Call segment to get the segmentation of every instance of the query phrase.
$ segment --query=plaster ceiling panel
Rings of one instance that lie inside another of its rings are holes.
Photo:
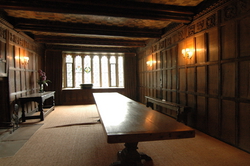
[[[113,17],[88,15],[70,14],[55,13],[41,12],[28,11],[20,10],[6,10],[6,11],[11,17],[20,18],[32,19],[43,20],[56,21],[68,23],[77,23],[90,24],[103,25],[114,26],[123,27],[140,28],[157,29],[161,29],[165,27],[170,23],[172,22],[168,21],[149,20],[145,19],[136,19],[120,17]]]

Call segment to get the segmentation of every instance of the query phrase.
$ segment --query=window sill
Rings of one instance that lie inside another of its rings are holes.
[[[63,91],[72,90],[99,90],[97,89],[103,90],[108,89],[106,90],[115,89],[126,89],[123,87],[94,87],[92,88],[88,88],[84,89],[78,88],[62,88]]]

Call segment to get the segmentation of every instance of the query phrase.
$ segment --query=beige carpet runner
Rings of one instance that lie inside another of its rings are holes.
[[[120,150],[124,148],[123,144],[107,144],[105,133],[102,126],[98,121],[99,117],[95,105],[79,105],[77,106],[56,106],[55,110],[48,115],[43,122],[37,121],[34,125],[40,126],[40,127],[13,156],[5,157],[0,157],[0,166],[108,166],[117,160],[116,153]],[[240,150],[197,131],[195,138],[175,140],[144,142],[139,143],[139,152],[143,152],[152,157],[153,162],[149,163],[145,163],[145,166],[245,166],[250,165],[250,154]]]

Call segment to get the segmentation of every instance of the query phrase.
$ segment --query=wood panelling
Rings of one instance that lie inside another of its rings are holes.
[[[189,105],[190,106],[187,102],[187,97],[186,93],[181,93],[180,91],[179,96],[179,104],[185,105]],[[190,98],[189,102],[191,100]]]
[[[55,103],[56,105],[60,105],[61,104],[61,100],[63,100],[62,91],[62,51],[60,51],[48,50],[47,52],[46,50],[45,60],[46,68],[45,70],[47,74],[47,77],[51,82],[48,87],[45,87],[45,90],[51,91],[55,91]],[[78,96],[71,96],[70,94],[69,98],[72,99]]]
[[[234,21],[232,22],[226,22],[228,23],[222,26],[221,27],[221,32],[220,30],[221,38],[221,43],[222,53],[221,55],[222,59],[226,59],[235,58],[236,56],[236,25]]]
[[[168,101],[172,102],[172,92],[171,91],[167,91],[166,94],[165,100],[166,99]]]
[[[168,79],[167,80],[166,88],[169,89],[173,88],[172,87],[171,80],[171,70],[166,70],[167,75],[166,75]],[[164,69],[164,71],[165,71],[165,70]]]
[[[194,95],[189,94],[187,95],[182,94],[182,97],[185,97],[182,102],[181,100],[180,103],[180,104],[184,104],[193,108],[191,112],[189,112],[187,119],[187,124],[193,127],[197,127],[197,124],[198,122],[196,121],[200,119],[197,118],[200,116],[197,116],[197,112],[196,108],[198,103],[197,102],[197,97]],[[185,99],[187,101],[184,101]],[[200,127],[198,127],[198,128],[202,128]],[[201,123],[202,123],[201,121],[200,124]]]
[[[171,59],[172,55],[171,53],[172,53],[171,49],[169,49],[165,51],[166,59],[167,59],[166,68],[168,68],[172,67],[172,64],[175,65],[175,63],[172,63],[172,57]]]
[[[125,87],[123,95],[124,95],[132,99],[137,101],[139,96],[138,95],[137,90],[138,86],[137,81],[138,81],[137,76],[137,71],[138,67],[137,62],[137,57],[134,55],[126,55],[125,53],[124,63],[124,67],[125,83],[124,87]]]
[[[66,90],[64,90],[59,94],[61,95],[60,98],[62,104],[63,102],[63,105],[71,105],[88,104],[95,104],[94,98],[93,97],[93,93],[106,92],[117,92],[123,94],[124,94],[124,89],[70,89]]]
[[[217,61],[219,59],[218,55],[219,57],[219,53],[218,50],[219,52],[218,41],[218,29],[217,27],[213,27],[215,28],[210,28],[212,29],[208,30],[207,34],[208,38],[207,40],[208,46],[207,51],[208,49],[208,61]],[[204,48],[205,50],[205,47]]]
[[[16,88],[15,84],[16,86],[15,79],[11,79],[9,82],[9,89],[13,90],[15,93]],[[15,71],[11,70],[9,72],[9,77],[14,78],[16,77],[16,75]],[[15,99],[12,97],[15,97],[15,95],[11,95],[13,101]]]
[[[194,51],[195,49],[195,38],[193,37],[192,37],[185,39],[185,42],[184,49],[188,48],[188,49],[192,50],[193,54],[192,58],[188,58],[186,57],[184,58],[185,62],[187,65],[191,64],[195,64],[196,62],[196,56],[194,52],[196,51]]]
[[[156,82],[157,78],[156,79],[157,73],[155,72],[157,71],[151,73],[152,82],[151,84],[152,86],[150,87],[154,88],[157,88]],[[156,97],[156,96],[155,95],[155,97]]]
[[[0,77],[0,92],[1,90],[0,97],[0,109],[1,107],[0,112],[0,127],[7,126],[11,125],[10,124],[11,119],[10,118],[9,108],[8,101],[9,103],[8,97],[9,99],[8,93],[8,89],[5,87],[8,87],[8,81],[7,77]]]
[[[0,125],[11,125],[11,119],[14,109],[14,104],[20,105],[18,99],[22,96],[28,94],[34,93],[37,89],[36,81],[37,77],[34,75],[38,75],[37,72],[38,66],[40,69],[41,63],[40,65],[41,61],[37,61],[38,57],[43,56],[43,48],[41,45],[34,43],[34,41],[26,36],[13,30],[12,27],[8,27],[0,23],[0,26],[4,29],[4,33],[1,33],[0,38],[3,37],[2,34],[5,34],[4,39],[0,39],[0,52],[1,56],[6,56],[8,66],[6,74],[7,78],[3,80],[8,82],[2,84],[4,90],[0,92],[5,95],[0,98],[4,98],[4,102],[9,103],[3,107],[0,112]],[[37,104],[31,102],[25,105],[25,111],[28,113],[37,109]],[[24,57],[29,57],[29,63],[27,64],[23,63],[22,58]],[[21,110],[19,106],[18,117],[21,117]]]
[[[165,89],[166,89],[168,84],[167,83],[167,71],[165,70],[163,70],[162,75],[162,88]]]
[[[196,127],[197,129],[202,131],[206,131],[207,123],[207,119],[206,104],[206,98],[202,96],[198,96],[197,99],[197,104],[196,119],[197,119],[196,122],[197,120]]]
[[[171,91],[171,95],[172,97],[170,101],[176,103],[177,101],[177,94],[174,90],[172,93]]]
[[[198,93],[202,93],[205,94],[206,92],[206,67],[204,66],[200,67],[197,67],[197,91]]]
[[[180,84],[179,82],[180,86],[179,84],[179,90],[182,91],[186,91],[186,69],[185,68],[181,68],[180,70],[179,68],[179,76],[180,80],[179,78],[180,82],[179,80]]]
[[[196,72],[194,67],[190,67],[188,68],[187,69],[187,91],[192,92],[196,91],[195,90],[195,80],[196,82],[195,77]]]
[[[219,77],[219,72],[218,65],[209,65],[208,68],[208,94],[214,95],[218,95]]]
[[[229,0],[221,6],[217,6],[214,10],[209,9],[209,14],[205,14],[208,10],[193,18],[197,18],[191,24],[180,26],[178,30],[172,32],[164,36],[160,41],[153,44],[156,45],[165,39],[166,43],[165,48],[155,49],[151,51],[145,51],[153,46],[149,45],[139,53],[140,61],[150,55],[161,53],[163,69],[163,86],[162,93],[165,100],[192,107],[192,111],[188,115],[188,120],[187,124],[228,143],[244,150],[250,152],[250,127],[249,123],[250,113],[250,107],[249,103],[250,95],[250,46],[249,41],[250,35],[249,31],[250,27],[250,2],[246,1]],[[147,83],[141,88],[140,97],[141,100],[150,91],[156,90],[152,87],[153,81],[158,75],[152,75],[152,77],[145,77]],[[193,57],[191,59],[183,57],[182,50],[187,48],[195,50]],[[147,72],[154,73],[154,68],[148,68]],[[139,76],[146,72],[140,70]],[[154,97],[150,92],[147,96]],[[159,108],[161,110],[171,113],[167,110]],[[157,91],[158,94],[162,92]]]
[[[250,17],[248,17],[250,16],[246,17],[239,21],[239,26],[238,24],[239,30],[239,52],[241,57],[249,56],[250,54],[249,47],[250,49],[250,42],[246,42],[244,41],[249,41],[250,37],[249,28],[250,30]]]
[[[224,63],[226,64],[222,64],[222,93],[223,97],[235,97],[235,63]]]
[[[212,136],[219,138],[220,126],[220,120],[219,103],[219,99],[215,98],[208,98],[208,105],[207,103],[208,109],[208,119],[207,117],[208,131],[206,132]]]
[[[248,99],[249,101],[250,97],[250,71],[249,73],[250,69],[250,61],[243,61],[239,63],[239,97],[243,99]]]
[[[195,42],[196,46],[195,47],[196,51],[196,55],[197,63],[205,62],[206,60],[205,50],[206,51],[204,48],[206,48],[205,45],[205,36],[202,32],[201,35],[197,35],[197,37],[195,37]]]
[[[177,61],[178,47],[176,44],[175,46],[171,47],[170,51],[171,55],[171,67],[176,67],[177,66],[176,61]]]
[[[6,77],[7,75],[7,59],[6,48],[7,50],[6,43],[6,31],[0,27],[0,34],[1,32],[0,37],[0,77]]]
[[[172,90],[176,90],[177,88],[177,84],[176,73],[176,69],[173,69],[169,72],[171,72],[171,88]]]
[[[234,101],[223,100],[222,103],[222,108],[221,131],[221,138],[225,141],[231,144],[235,144],[236,138],[236,123],[235,103]]]
[[[14,45],[10,46],[13,47],[13,51],[14,61],[14,66],[15,68],[19,68],[20,63],[19,65],[20,62],[19,60],[20,54],[20,52],[18,51],[20,51],[18,47],[15,47]]]
[[[184,57],[183,59],[182,50],[183,49],[187,48],[186,47],[183,41],[179,43],[178,46],[178,56],[177,54],[178,58],[177,57],[178,61],[178,65],[181,66],[186,65],[186,60]]]
[[[21,91],[21,86],[20,88],[21,82],[20,76],[21,77],[20,71],[14,71],[13,69],[14,74],[15,72],[15,76],[13,82],[14,84],[15,82],[15,89],[13,89],[13,92],[17,92]]]
[[[250,131],[250,125],[249,121],[250,117],[250,104],[248,103],[240,103],[239,108],[239,147],[248,151],[250,151]]]
[[[83,89],[85,90],[79,89],[63,90],[62,87],[62,51],[52,50],[46,50],[46,56],[45,60],[46,68],[47,78],[51,80],[51,82],[45,90],[56,91],[55,96],[55,105],[61,105],[68,104],[66,105],[79,104],[93,104],[95,103],[93,99],[92,92],[118,92],[123,94],[134,100],[138,100],[139,94],[136,93],[137,84],[136,72],[137,70],[136,60],[136,56],[130,55],[124,55],[124,78],[125,82],[124,89],[117,89],[113,88],[107,89]],[[137,83],[139,84],[143,85],[145,80],[150,80],[153,76],[149,73],[145,72],[144,75],[140,75],[141,80]],[[141,66],[141,71],[146,68],[145,66]],[[156,78],[154,81],[154,87],[156,84]],[[140,62],[144,64],[144,60]],[[152,58],[151,56],[148,58]],[[152,92],[147,92],[150,93]]]

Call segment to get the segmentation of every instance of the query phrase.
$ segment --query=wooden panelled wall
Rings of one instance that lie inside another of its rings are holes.
[[[56,105],[64,105],[87,104],[95,104],[94,99],[92,93],[95,92],[118,92],[127,96],[135,100],[137,99],[136,86],[137,88],[136,69],[137,69],[136,62],[136,58],[135,54],[130,54],[132,53],[126,54],[125,52],[124,59],[124,72],[125,88],[114,88],[106,89],[108,88],[92,89],[63,89],[62,84],[62,51],[54,50],[47,50],[46,53],[46,57],[45,59],[47,78],[53,82],[47,87],[46,86],[46,90],[51,90],[56,91],[55,97],[55,101]]]
[[[8,23],[4,22],[4,23],[0,22],[0,36],[1,54],[7,57],[6,75],[0,79],[2,89],[1,94],[4,98],[4,100],[1,96],[1,101],[3,101],[3,106],[0,110],[0,125],[3,126],[10,125],[12,116],[14,109],[14,105],[17,104],[19,105],[19,111],[18,116],[21,117],[21,110],[19,101],[19,97],[36,92],[37,92],[38,88],[37,80],[38,76],[37,70],[41,68],[42,56],[42,47],[34,43],[34,41],[27,36],[23,34],[18,33],[12,30],[13,28]],[[37,104],[31,103],[26,105],[26,112],[28,113],[37,108]],[[24,64],[22,60],[23,57],[29,57],[29,61],[28,64]]]
[[[194,109],[188,116],[188,125],[246,151],[250,152],[250,94],[250,14],[250,1],[238,0],[232,1],[221,1],[195,17],[193,22],[188,25],[176,27],[173,31],[168,33],[159,41],[143,49],[139,50],[139,81],[140,101],[145,103],[145,96],[150,96],[190,106]],[[191,59],[183,57],[182,52],[185,48],[194,49],[194,54]],[[152,61],[152,66],[146,64],[147,61]],[[169,111],[162,108],[158,111]]]

